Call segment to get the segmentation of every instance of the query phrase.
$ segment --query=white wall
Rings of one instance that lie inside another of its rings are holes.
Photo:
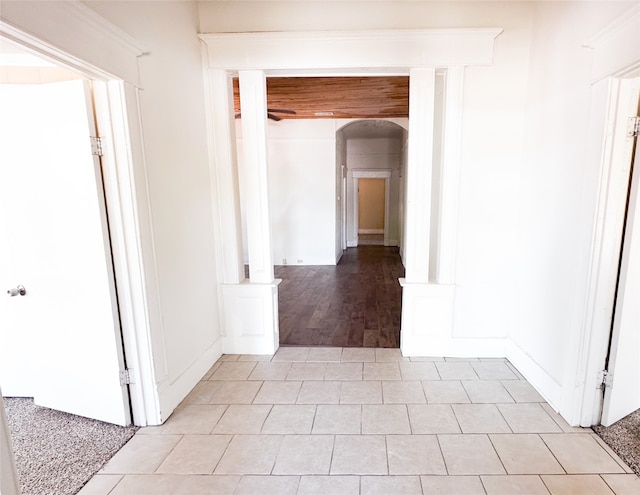
[[[590,109],[592,93],[590,82],[592,51],[580,45],[630,7],[629,3],[555,3],[540,2],[534,8],[529,84],[526,109],[526,134],[521,172],[517,189],[516,246],[513,264],[514,319],[509,334],[517,350],[531,360],[530,366],[540,374],[539,381],[548,381],[558,394],[553,400],[558,404],[561,385],[574,385],[579,338],[586,310],[586,289],[598,186],[599,162],[598,143],[587,142],[590,119],[604,125],[605,100]]]
[[[195,372],[190,381],[199,373],[192,367],[205,365],[198,362],[220,337],[214,252],[212,196],[205,131],[204,95],[199,41],[197,37],[198,13],[196,5],[190,2],[89,2],[91,8],[147,46],[149,53],[140,58],[139,67],[142,86],[141,107],[157,273],[163,326],[153,335],[156,371],[160,389],[169,387],[185,373]],[[167,413],[183,398],[178,393],[166,403]]]
[[[336,124],[334,119],[290,119],[277,122],[269,120],[267,129],[269,162],[268,166],[272,243],[274,264],[315,265],[331,265],[336,263],[335,217],[336,199]],[[236,132],[238,152],[238,161],[242,159],[240,120],[236,120]],[[246,233],[244,239],[244,257],[248,260]]]

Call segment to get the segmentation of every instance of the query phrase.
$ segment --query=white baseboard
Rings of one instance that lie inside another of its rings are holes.
[[[358,234],[384,234],[384,229],[359,229],[358,232]]]
[[[506,357],[524,377],[542,396],[551,406],[554,410],[560,410],[562,398],[562,386],[555,381],[535,360],[510,339],[508,339],[506,349]]]
[[[160,416],[159,421],[149,417],[148,425],[158,425],[165,422],[180,403],[191,391],[213,365],[222,355],[222,346],[223,340],[221,335],[199,358],[176,379],[163,390],[158,391],[160,406]]]

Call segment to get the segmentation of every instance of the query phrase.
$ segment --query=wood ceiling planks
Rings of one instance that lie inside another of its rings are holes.
[[[269,109],[282,109],[295,111],[295,115],[275,112],[270,113],[284,119],[345,118],[393,118],[408,117],[409,103],[409,76],[385,76],[383,77],[268,77],[267,82],[267,105]],[[240,112],[240,103],[238,78],[233,78],[234,108],[237,116]]]

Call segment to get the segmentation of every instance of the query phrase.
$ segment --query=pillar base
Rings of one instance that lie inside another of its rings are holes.
[[[400,340],[401,353],[405,356],[445,356],[443,343],[452,339],[453,323],[453,306],[455,290],[455,285],[447,285],[420,283],[409,283],[403,277],[399,280],[403,290],[402,297],[402,314]]]
[[[265,355],[274,354],[279,346],[278,297],[278,286],[281,280],[276,278],[272,283],[252,283],[246,280],[238,284],[222,284],[222,294],[224,317],[224,329],[223,352],[227,354],[260,354]]]

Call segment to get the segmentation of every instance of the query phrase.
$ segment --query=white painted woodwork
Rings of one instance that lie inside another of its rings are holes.
[[[280,281],[274,279],[269,201],[267,136],[266,79],[263,71],[241,71],[239,75],[240,93],[242,109],[242,159],[238,161],[240,190],[246,216],[246,223],[249,266],[249,280],[236,280],[235,271],[221,287],[222,295],[224,339],[223,350],[227,353],[273,354],[279,347],[278,294],[277,287]],[[235,198],[235,178],[231,170],[235,166],[233,153],[226,152],[226,156],[215,161],[216,172],[224,181],[220,186],[224,195],[218,201],[221,216],[233,208],[231,214],[240,215],[240,209],[237,201],[225,203],[224,198]],[[213,125],[214,142],[222,140],[223,146],[235,142],[231,127],[232,108],[228,99],[231,95],[228,77],[224,81],[225,97],[219,96],[218,103],[224,103],[224,108],[218,106],[219,115],[211,115],[221,123],[225,118],[225,126]],[[231,242],[221,241],[237,256],[242,246],[239,237],[241,231],[238,218],[226,224],[222,223],[224,232],[231,236]],[[210,71],[215,78],[210,80],[210,86],[221,82],[226,75],[223,71]]]
[[[640,88],[640,78],[630,78],[614,78],[597,83],[596,87],[608,88],[608,94],[603,103],[607,104],[606,126],[602,132],[604,136],[600,162],[601,173],[598,188],[598,202],[594,217],[594,234],[591,248],[590,273],[583,333],[580,345],[581,372],[579,376],[579,401],[572,406],[573,421],[585,426],[598,423],[602,396],[597,376],[604,367],[614,309],[613,305],[624,222],[624,216],[634,142],[627,134],[628,118],[637,113]]]
[[[602,424],[607,427],[640,408],[640,337],[640,199],[639,195],[640,169],[640,151],[636,146],[634,174],[631,186],[620,270],[619,286],[613,324],[610,360],[608,364],[608,370],[613,379],[611,385],[605,391],[602,419]]]
[[[430,222],[431,196],[430,198],[433,151],[435,70],[427,68],[410,70],[409,150],[407,167],[405,177],[407,184],[405,214],[405,265],[406,273],[405,278],[408,283],[429,283],[429,258],[431,229]]]
[[[337,131],[335,134],[335,189],[334,193],[336,198],[335,205],[335,264],[337,265],[341,258],[343,253],[347,246],[346,243],[346,220],[347,202],[346,197],[347,193],[346,188],[347,180],[346,175],[347,171],[346,166],[346,143],[343,133]]]
[[[467,29],[434,29],[349,31],[241,33],[213,33],[199,35],[209,45],[209,67],[231,70],[245,70],[259,67],[270,74],[287,75],[321,74],[325,75],[370,73],[375,74],[407,74],[411,67],[430,67],[454,65],[488,65],[492,63],[493,41],[503,30],[496,28],[471,28]]]
[[[130,424],[128,391],[120,382],[120,371],[124,369],[123,354],[99,158],[92,156],[88,136],[95,135],[94,120],[88,84],[82,80],[36,86],[3,86],[0,90],[3,99],[0,169],[5,227],[13,265],[13,276],[20,281],[10,281],[3,277],[2,286],[25,285],[27,293],[24,297],[3,298],[3,314],[12,313],[12,325],[2,325],[1,366],[0,382],[8,395],[32,395],[38,405],[122,425]],[[24,391],[16,389],[12,380],[17,374],[27,387]]]
[[[61,62],[67,67],[78,70],[83,73],[100,79],[119,78],[138,86],[140,85],[137,57],[147,53],[148,49],[137,40],[81,2],[62,1],[60,2],[20,2],[3,4],[0,22],[0,29],[6,38],[27,43],[33,51],[47,57],[52,57]]]
[[[605,77],[627,72],[630,67],[636,67],[640,65],[640,4],[636,3],[621,16],[616,18],[599,32],[584,43],[585,47],[592,49],[594,58],[591,68],[591,81],[597,81]]]
[[[224,322],[226,333],[224,344],[224,353],[231,354],[274,354],[279,346],[278,293],[278,285],[281,281],[277,279],[270,283],[252,283],[247,280],[239,284],[227,285],[222,285],[222,294],[224,305]]]
[[[117,80],[103,81],[94,80],[92,84],[97,128],[102,140],[103,155],[101,161],[106,204],[109,217],[109,227],[118,299],[118,305],[127,365],[135,380],[128,386],[134,425],[156,424],[160,422],[160,414],[153,359],[148,351],[151,347],[151,325],[159,325],[156,318],[158,301],[146,288],[155,286],[155,270],[145,270],[140,261],[143,248],[150,246],[149,233],[141,227],[149,223],[149,212],[146,207],[146,176],[141,150],[141,140],[139,136],[138,89],[132,84]],[[147,259],[154,259],[145,252]]]
[[[440,179],[440,213],[439,224],[436,272],[432,276],[439,284],[455,284],[455,266],[456,262],[460,176],[462,135],[464,76],[464,66],[452,66],[447,68],[445,79],[444,117],[442,167]]]
[[[239,283],[245,278],[242,250],[242,237],[235,132],[235,125],[233,115],[233,95],[230,75],[225,71],[219,70],[208,70],[208,77],[205,81],[209,104],[213,112],[208,112],[211,141],[209,154],[212,156],[211,173],[215,180],[216,201],[218,205],[216,213],[216,220],[219,224],[221,239],[219,243],[221,247],[219,269],[222,274],[224,283],[230,284]]]
[[[263,71],[240,71],[239,76],[241,105],[243,110],[242,123],[242,135],[243,157],[240,173],[242,189],[247,194],[245,198],[249,261],[249,275],[252,283],[273,283],[274,277],[271,244],[271,228],[269,212],[267,133],[266,129],[267,123],[266,79]]]

